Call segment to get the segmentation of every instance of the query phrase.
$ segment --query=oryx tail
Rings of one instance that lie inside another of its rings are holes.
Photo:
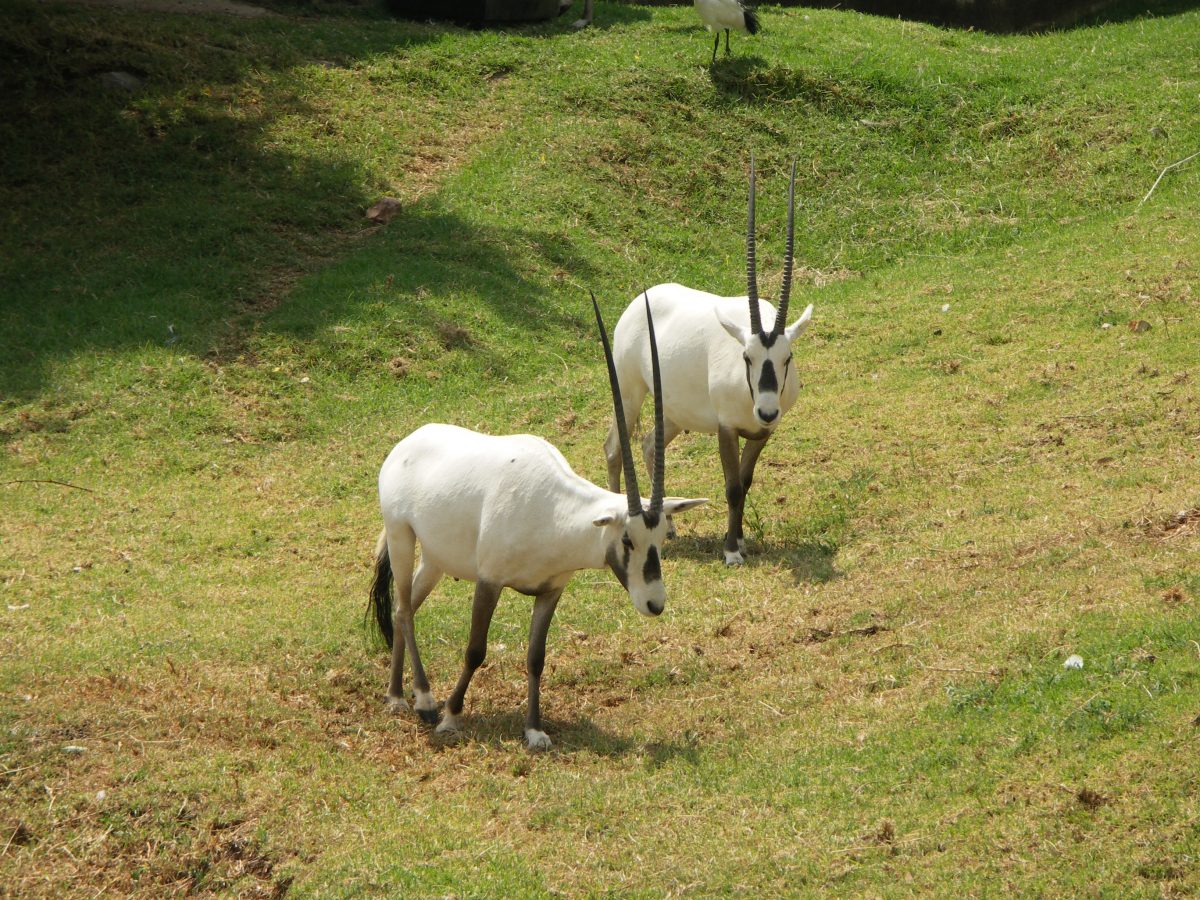
[[[371,590],[366,616],[368,621],[373,618],[379,632],[390,650],[393,645],[393,605],[392,594],[393,576],[386,538],[386,531],[382,531],[378,540],[375,552],[375,575]]]

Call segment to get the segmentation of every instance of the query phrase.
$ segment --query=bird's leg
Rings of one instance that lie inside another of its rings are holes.
[[[586,0],[584,7],[584,11],[583,16],[572,24],[572,28],[579,29],[586,27],[592,23],[593,19],[593,0]]]
[[[711,63],[710,66],[715,66],[716,55],[720,42],[720,32],[716,31],[714,38],[714,44]]]
[[[729,36],[730,31],[727,27],[725,30],[725,36],[726,56],[730,55]]]

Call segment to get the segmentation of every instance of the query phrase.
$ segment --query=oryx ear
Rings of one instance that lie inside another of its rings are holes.
[[[613,511],[602,514],[593,520],[593,525],[600,527],[604,527],[619,521],[623,521],[626,517],[624,510]]]
[[[705,504],[708,502],[707,498],[699,498],[689,499],[672,497],[664,499],[663,508],[666,515],[673,515]]]
[[[813,305],[809,304],[800,318],[793,324],[785,329],[785,334],[788,341],[790,343],[800,336],[806,329],[811,319],[813,309]]]
[[[749,343],[750,334],[748,330],[726,314],[725,310],[718,306],[715,309],[715,313],[720,323],[727,333],[735,340],[744,347]]]

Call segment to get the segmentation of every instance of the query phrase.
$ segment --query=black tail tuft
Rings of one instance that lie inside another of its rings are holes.
[[[746,8],[744,11],[744,20],[747,32],[752,35],[757,34],[760,29],[760,24],[757,16],[754,10]]]
[[[375,577],[372,586],[366,614],[369,623],[372,617],[389,650],[393,647],[392,589],[393,580],[391,564],[385,537],[381,536],[376,550]]]

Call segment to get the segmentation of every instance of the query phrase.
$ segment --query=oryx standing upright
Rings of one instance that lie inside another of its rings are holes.
[[[810,304],[794,324],[786,326],[793,264],[795,163],[792,167],[788,198],[787,241],[779,310],[758,297],[755,261],[755,171],[752,157],[750,164],[747,243],[747,297],[726,298],[674,284],[660,285],[634,300],[622,315],[614,331],[614,353],[620,394],[624,402],[625,421],[616,420],[605,444],[610,490],[619,490],[621,474],[619,432],[633,428],[651,381],[651,360],[647,357],[644,317],[637,312],[645,301],[652,307],[661,351],[666,444],[683,431],[716,433],[726,486],[728,522],[724,543],[725,562],[731,566],[744,562],[743,516],[745,496],[750,487],[757,458],[784,414],[797,401],[800,385],[792,366],[792,344],[809,324],[813,308]],[[659,456],[652,460],[649,432],[642,443],[647,466],[654,472]],[[771,331],[763,330],[763,321],[772,321]],[[744,451],[738,441],[745,438]]]
[[[546,749],[552,742],[541,729],[539,699],[547,633],[560,596],[573,574],[582,568],[611,568],[640,613],[657,617],[663,610],[666,596],[660,568],[660,548],[667,531],[666,516],[706,503],[703,499],[664,498],[662,458],[665,447],[658,356],[649,304],[645,305],[645,324],[653,376],[656,418],[651,498],[644,504],[640,495],[628,435],[623,424],[618,435],[626,483],[626,496],[600,488],[575,473],[560,452],[545,440],[529,435],[489,436],[446,424],[425,425],[395,445],[378,476],[380,500],[385,526],[376,547],[375,577],[368,609],[392,651],[388,700],[394,711],[408,709],[403,697],[403,667],[406,648],[411,660],[416,711],[430,725],[438,720],[438,709],[418,654],[412,616],[444,575],[476,583],[463,671],[446,704],[438,732],[457,731],[466,691],[475,671],[484,660],[489,625],[501,591],[507,586],[535,598],[528,647],[528,702],[524,733],[529,749]],[[617,421],[624,422],[611,351],[598,305],[592,298],[604,349]],[[413,574],[416,543],[421,545],[420,565]],[[392,583],[399,598],[393,618]],[[395,629],[404,637],[394,641]]]

